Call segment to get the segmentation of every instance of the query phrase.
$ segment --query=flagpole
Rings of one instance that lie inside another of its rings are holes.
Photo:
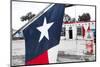
[[[23,30],[36,20],[42,15],[49,9],[53,6],[55,5],[53,4],[49,4],[48,6],[41,11],[40,12],[40,13],[35,16],[30,20],[23,26],[14,33],[11,35],[13,36],[20,31]]]

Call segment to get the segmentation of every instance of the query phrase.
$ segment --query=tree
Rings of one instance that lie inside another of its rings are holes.
[[[31,19],[33,19],[31,18],[35,16],[36,15],[31,13],[33,12],[30,12],[28,13],[24,16],[21,17],[21,21],[25,21],[28,20],[29,21]]]
[[[75,18],[71,18],[71,22],[75,22],[77,20]]]
[[[69,22],[71,19],[71,17],[67,14],[65,14],[64,17],[64,22]]]
[[[83,13],[82,16],[79,16],[78,21],[87,21],[85,22],[90,21],[91,18],[89,13]]]

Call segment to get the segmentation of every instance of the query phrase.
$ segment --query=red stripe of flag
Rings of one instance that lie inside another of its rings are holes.
[[[47,51],[42,54],[35,58],[30,60],[31,61],[26,62],[26,65],[39,64],[48,64],[49,63],[48,56],[48,51]]]

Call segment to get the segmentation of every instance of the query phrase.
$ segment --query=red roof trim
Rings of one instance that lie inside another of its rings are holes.
[[[86,23],[88,22],[79,21],[81,22],[77,21],[79,22],[64,22],[64,24],[71,24],[82,23]],[[88,21],[91,22],[97,22],[95,21]]]

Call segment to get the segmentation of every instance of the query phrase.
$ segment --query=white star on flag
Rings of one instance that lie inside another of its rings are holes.
[[[47,25],[47,21],[45,17],[44,20],[43,26],[40,26],[36,28],[41,32],[41,35],[39,39],[39,43],[43,38],[45,36],[49,41],[49,36],[48,31],[53,24],[54,23],[48,23]]]

